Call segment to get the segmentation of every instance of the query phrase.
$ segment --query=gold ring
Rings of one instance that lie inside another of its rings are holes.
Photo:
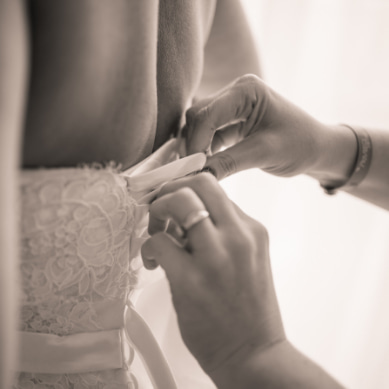
[[[185,219],[181,226],[185,232],[186,231],[187,231],[192,228],[192,227],[208,217],[209,217],[209,212],[205,210],[197,210],[189,213],[187,217]]]

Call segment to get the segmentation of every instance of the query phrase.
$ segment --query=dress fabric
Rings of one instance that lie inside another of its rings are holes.
[[[153,387],[160,388],[166,377],[163,357],[159,356],[152,337],[131,303],[131,299],[142,286],[138,277],[142,264],[139,254],[140,247],[146,237],[148,206],[159,186],[168,180],[185,175],[202,167],[206,158],[202,154],[177,160],[177,141],[173,139],[144,161],[128,171],[121,173],[114,167],[95,167],[25,170],[21,172],[20,192],[21,196],[21,265],[21,355],[20,370],[14,388],[32,389],[133,388],[144,387],[139,382],[153,382]],[[148,381],[134,373],[132,365],[137,349],[145,365],[144,371],[151,371],[151,377]]]

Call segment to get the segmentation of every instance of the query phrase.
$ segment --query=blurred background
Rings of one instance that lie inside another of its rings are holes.
[[[316,181],[307,177],[278,178],[255,169],[226,179],[222,183],[231,198],[245,211],[264,224],[269,230],[274,278],[288,337],[301,350],[320,364],[346,386],[354,389],[389,388],[389,247],[389,213],[346,194],[325,195]],[[330,123],[342,122],[389,129],[389,2],[385,0],[242,0],[257,43],[263,70],[263,77],[273,88],[320,120]]]

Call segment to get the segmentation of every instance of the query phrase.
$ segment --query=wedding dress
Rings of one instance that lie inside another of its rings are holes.
[[[166,360],[148,327],[135,309],[131,300],[143,286],[140,280],[141,259],[138,252],[146,236],[148,206],[161,184],[169,180],[180,177],[202,168],[206,159],[202,153],[178,160],[178,140],[172,139],[141,163],[121,174],[115,167],[88,166],[77,168],[22,170],[21,175],[21,317],[20,340],[21,344],[19,372],[15,388],[32,389],[54,388],[59,389],[107,388],[111,389],[149,387],[165,389],[177,388]],[[133,368],[134,358],[138,354],[148,378],[142,377]]]

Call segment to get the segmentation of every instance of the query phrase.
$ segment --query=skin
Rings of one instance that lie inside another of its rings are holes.
[[[214,2],[208,8],[201,2],[199,7],[186,4],[189,8],[182,18],[185,30],[177,39],[173,40],[177,33],[174,29],[175,24],[165,20],[172,11],[167,2],[161,2],[161,31],[159,31],[158,2],[153,0],[134,2],[118,0],[113,4],[98,0],[68,1],[60,4],[38,0],[30,2],[30,10],[34,55],[32,59],[31,83],[23,148],[23,165],[28,166],[74,166],[81,162],[102,162],[113,160],[128,167],[143,159],[162,143],[178,130],[183,112],[193,97],[201,78],[202,56],[197,55],[205,44],[212,21]],[[178,4],[170,18],[176,18],[184,11]],[[165,57],[176,54],[176,60],[170,64]],[[189,41],[188,51],[183,55],[183,46]],[[203,24],[195,23],[197,19],[203,20]],[[197,39],[188,39],[191,34]]]
[[[206,372],[220,389],[244,388],[295,388],[340,389],[341,385],[291,345],[286,338],[274,288],[269,255],[269,243],[267,231],[261,224],[249,217],[231,202],[211,174],[203,173],[193,177],[185,178],[166,184],[150,207],[149,238],[142,247],[142,256],[146,266],[152,269],[157,263],[164,269],[169,280],[173,303],[176,309],[179,325],[184,342]],[[196,210],[207,210],[211,215],[189,229],[184,239],[176,239],[167,231],[167,220],[183,226],[187,215]]]
[[[180,129],[185,120],[185,111],[196,97],[215,91],[241,74],[249,72],[259,74],[259,66],[252,39],[240,3],[235,0],[224,0],[220,4],[215,0],[184,1],[144,0],[140,1],[70,0],[61,3],[41,0],[0,0],[0,180],[0,245],[1,255],[0,334],[1,338],[0,387],[8,387],[16,363],[12,353],[16,348],[17,299],[14,295],[17,289],[14,275],[17,271],[17,214],[18,168],[77,166],[82,163],[115,161],[125,169],[145,158]],[[236,31],[226,44],[224,37],[226,28]],[[237,64],[227,52],[246,59]],[[220,51],[212,50],[219,45]]]
[[[258,75],[259,68],[252,41],[239,2],[228,0],[221,6],[214,1],[163,1],[149,0],[138,2],[119,0],[109,4],[103,0],[72,0],[59,4],[42,0],[33,0],[29,3],[32,37],[31,85],[29,95],[23,147],[23,165],[28,166],[74,166],[82,162],[103,162],[114,160],[127,168],[143,159],[178,131],[182,125],[185,111],[196,96],[216,90],[249,69]],[[229,49],[247,58],[247,62],[239,66],[226,59],[226,43],[222,44],[218,53],[208,47],[219,43],[227,24],[241,32],[228,42]],[[226,71],[219,75],[217,67],[221,62]],[[206,80],[202,80],[203,68]]]
[[[346,181],[355,161],[357,146],[356,138],[348,127],[340,125],[328,125],[320,122],[281,96],[254,75],[247,75],[239,78],[223,89],[207,98],[198,102],[186,112],[187,122],[185,130],[187,141],[187,148],[189,153],[211,149],[214,154],[207,160],[207,165],[219,179],[242,170],[252,168],[259,168],[269,173],[284,177],[305,174],[317,179],[322,184],[335,186]],[[345,190],[353,195],[389,210],[389,176],[386,171],[389,164],[389,132],[380,130],[369,129],[373,150],[371,166],[365,179],[355,188]],[[224,151],[218,152],[222,147],[227,147]]]

